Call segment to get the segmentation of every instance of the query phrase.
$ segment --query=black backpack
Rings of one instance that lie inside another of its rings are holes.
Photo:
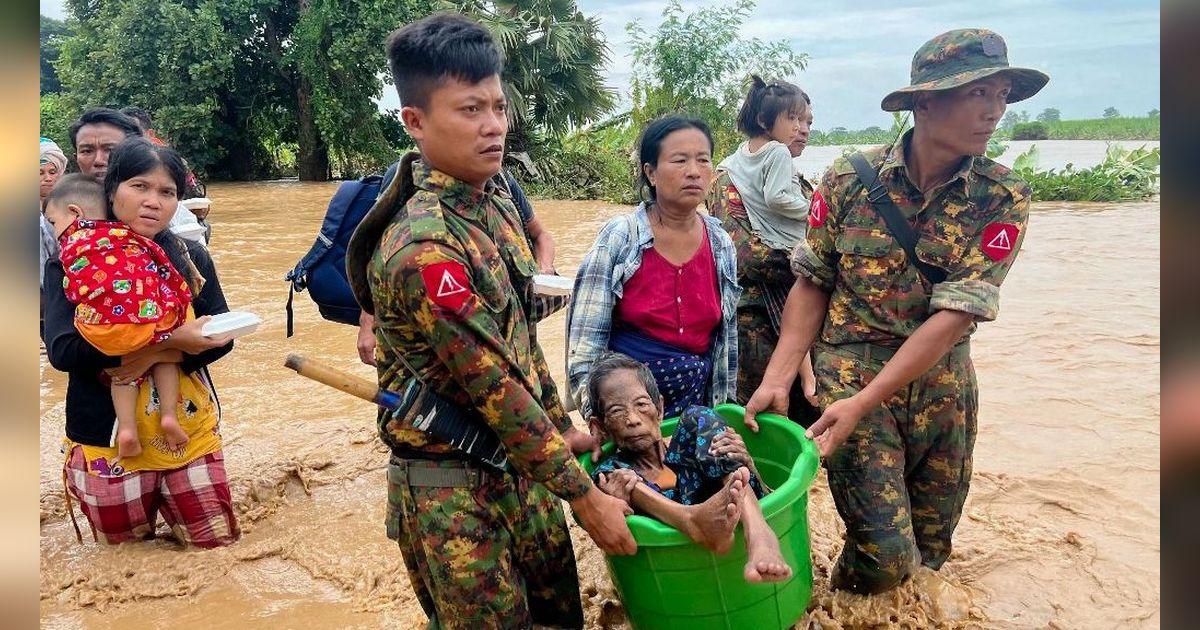
[[[373,174],[358,180],[345,181],[340,185],[329,203],[319,234],[308,252],[283,279],[291,283],[287,304],[287,337],[293,336],[293,311],[292,302],[294,293],[308,290],[323,319],[358,327],[361,309],[349,285],[345,264],[347,247],[354,230],[374,204],[381,190],[393,177],[398,166],[398,161],[390,167],[385,175]]]

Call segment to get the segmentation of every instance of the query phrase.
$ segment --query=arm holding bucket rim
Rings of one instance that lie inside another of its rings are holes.
[[[789,391],[797,375],[802,361],[815,339],[827,313],[830,294],[803,275],[798,275],[785,303],[782,315],[780,338],[772,355],[762,381],[745,406],[745,423],[751,431],[758,432],[757,414],[763,412],[777,413],[786,417],[788,411]]]

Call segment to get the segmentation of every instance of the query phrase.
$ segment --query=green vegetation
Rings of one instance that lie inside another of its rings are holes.
[[[759,74],[768,80],[791,76],[803,69],[808,56],[793,52],[786,43],[743,38],[739,32],[755,6],[754,0],[739,0],[730,6],[703,7],[687,14],[678,1],[671,1],[663,11],[663,20],[652,32],[633,22],[626,26],[633,46],[635,72],[631,91],[632,111],[596,125],[557,138],[543,139],[532,150],[543,178],[530,181],[530,191],[537,196],[578,199],[601,199],[624,203],[636,202],[634,155],[638,134],[647,122],[665,113],[683,112],[698,117],[709,123],[715,138],[714,160],[719,160],[733,152],[743,139],[736,129],[736,115],[744,98],[750,73]]]
[[[1076,170],[1070,163],[1061,171],[1054,169],[1038,171],[1039,152],[1035,145],[1015,159],[1013,170],[1030,184],[1036,201],[1083,201],[1106,202],[1147,199],[1156,193],[1159,176],[1160,148],[1147,149],[1143,147],[1131,150],[1110,144],[1104,162],[1092,168]]]
[[[295,173],[304,181],[356,176],[382,169],[411,144],[395,112],[379,112],[376,104],[388,82],[383,42],[389,32],[436,9],[457,9],[479,19],[498,37],[508,61],[505,77],[516,114],[509,146],[520,149],[529,135],[539,132],[561,133],[605,115],[615,101],[600,77],[608,52],[598,21],[580,14],[573,0],[462,0],[111,0],[66,0],[71,18],[64,23],[43,19],[43,133],[54,136],[61,120],[72,120],[88,107],[137,105],[153,112],[156,130],[180,150],[196,170],[214,179],[253,179]],[[57,98],[48,99],[58,79],[63,88]]]
[[[41,133],[69,149],[66,128],[86,107],[137,105],[154,113],[156,130],[176,145],[198,171],[211,178],[248,179],[297,174],[302,180],[351,177],[382,169],[412,143],[395,111],[379,113],[376,103],[389,83],[382,43],[389,31],[438,9],[458,10],[477,19],[493,33],[506,55],[505,88],[513,106],[508,151],[520,153],[531,195],[634,203],[636,137],[649,120],[668,112],[684,112],[704,119],[714,131],[716,161],[731,153],[742,140],[734,122],[752,72],[769,80],[792,77],[804,69],[809,58],[784,42],[747,39],[741,34],[757,0],[740,0],[686,11],[679,0],[669,0],[658,25],[627,24],[635,61],[629,111],[611,115],[617,100],[601,76],[610,53],[598,18],[584,16],[570,0],[66,0],[70,18],[64,22],[43,17],[41,24]],[[1144,198],[1156,190],[1159,151],[1112,149],[1103,164],[1091,169],[1036,170],[1036,149],[1021,157],[1019,166],[1040,199],[1118,200]],[[1161,114],[1154,108],[1144,117],[1124,117],[1112,106],[1099,119],[1062,121],[1059,109],[1047,107],[1034,118],[1026,111],[1008,110],[987,150],[990,157],[1002,154],[1007,140],[1034,138],[1054,140],[1158,140]],[[812,130],[809,145],[871,146],[890,143],[911,126],[908,113],[895,113],[890,128]]]
[[[1048,109],[1039,114],[1036,121],[1031,121],[1028,112],[1009,112],[998,127],[996,138],[1005,140],[1160,140],[1160,118],[1154,109],[1151,116],[1089,119],[1083,120],[1054,120],[1058,110]],[[896,136],[890,131],[875,126],[853,132],[839,126],[826,132],[812,130],[809,146],[843,145],[851,144],[872,145],[891,143]],[[1024,130],[1023,137],[1018,137],[1018,129]]]
[[[626,28],[632,43],[635,70],[631,90],[632,103],[631,121],[638,130],[647,122],[666,113],[684,112],[705,120],[713,130],[716,142],[714,158],[719,159],[733,152],[743,139],[736,129],[736,115],[744,99],[751,74],[758,74],[767,80],[790,77],[805,68],[808,57],[804,54],[797,54],[784,42],[765,42],[756,38],[746,40],[741,34],[742,27],[755,7],[755,0],[738,0],[729,6],[702,7],[688,14],[677,0],[671,0],[663,11],[663,22],[652,32],[648,32],[639,24],[630,22]]]
[[[1038,121],[1040,122],[1031,122],[1019,123],[1011,129],[1011,140],[1045,140],[1049,138],[1049,128],[1047,123]]]
[[[1079,120],[1065,120],[1048,124],[1050,140],[1160,140],[1160,117],[1146,117],[1125,117]]]
[[[609,51],[598,18],[583,16],[572,0],[513,0],[494,2],[475,0],[438,1],[434,9],[461,12],[478,20],[489,29],[503,50],[505,61],[505,91],[515,115],[506,146],[510,152],[528,151],[534,130],[560,135],[575,127],[597,120],[615,106],[615,93],[605,86],[602,70],[608,59]]]
[[[62,86],[54,67],[60,55],[61,42],[73,35],[72,29],[63,21],[40,15],[40,31],[39,35],[40,53],[40,95],[61,92]]]

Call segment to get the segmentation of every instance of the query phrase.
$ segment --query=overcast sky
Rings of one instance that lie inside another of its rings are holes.
[[[1036,97],[1009,107],[1035,114],[1050,106],[1060,109],[1064,118],[1096,118],[1109,105],[1128,115],[1145,115],[1148,110],[1160,107],[1159,2],[1147,0],[1002,0],[990,2],[943,0],[761,0],[743,28],[743,35],[771,41],[786,41],[795,51],[809,54],[809,68],[793,78],[813,99],[814,128],[825,130],[838,126],[857,129],[872,125],[888,128],[891,116],[878,109],[881,98],[891,90],[908,84],[912,54],[922,43],[938,33],[955,28],[980,27],[996,30],[1008,43],[1010,64],[1039,69],[1052,77],[1050,83]],[[625,25],[636,20],[649,32],[660,22],[665,2],[661,0],[576,0],[586,15],[599,15],[611,50],[607,74],[609,84],[624,97],[628,91],[632,62]],[[62,0],[41,1],[43,15],[65,17]],[[399,107],[393,88],[387,86],[380,108]],[[712,2],[683,1],[683,7],[712,6]]]

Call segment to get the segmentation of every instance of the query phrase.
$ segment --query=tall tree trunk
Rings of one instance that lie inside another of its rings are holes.
[[[312,87],[304,76],[299,76],[296,82],[299,154],[297,158],[298,176],[300,181],[327,181],[330,177],[330,169],[328,148],[321,136],[316,125],[311,100]]]

